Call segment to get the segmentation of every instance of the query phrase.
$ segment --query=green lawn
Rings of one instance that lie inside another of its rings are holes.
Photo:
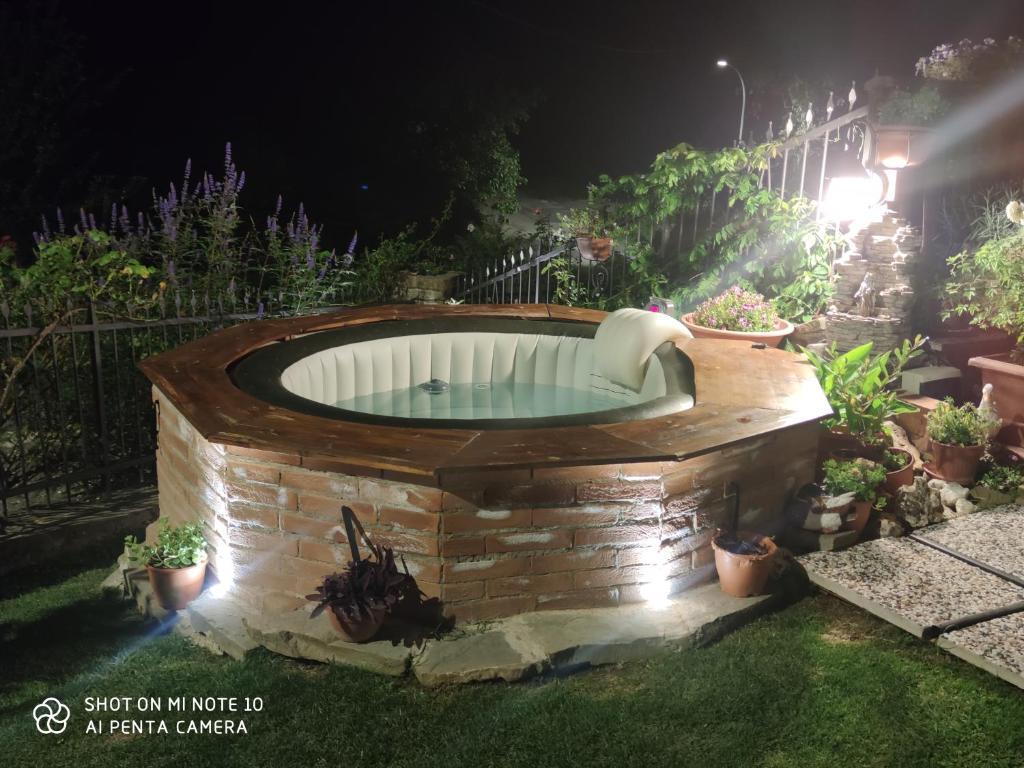
[[[101,598],[96,587],[109,569],[95,567],[73,575],[39,574],[32,584],[0,586],[0,766],[310,766],[710,766],[1024,766],[1024,693],[829,597],[814,597],[751,625],[711,647],[677,652],[658,659],[529,684],[492,684],[434,690],[345,668],[298,663],[262,652],[242,663],[211,655],[174,636],[154,637],[121,603]],[[265,711],[244,716],[248,735],[86,735],[85,696],[180,696],[263,696]],[[72,720],[63,736],[38,735],[30,715],[32,707],[51,694],[71,706]]]

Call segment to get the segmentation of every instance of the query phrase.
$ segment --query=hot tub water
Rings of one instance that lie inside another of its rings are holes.
[[[426,391],[421,385],[383,392],[376,392],[337,401],[332,405],[347,410],[379,415],[415,418],[481,419],[490,418],[526,418],[594,412],[632,405],[640,401],[639,396],[631,392],[622,392],[594,387],[588,389],[528,382],[496,382],[451,384],[443,391]]]

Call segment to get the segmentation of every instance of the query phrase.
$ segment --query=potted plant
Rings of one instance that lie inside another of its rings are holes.
[[[886,472],[882,465],[862,458],[846,461],[827,460],[823,466],[824,474],[823,487],[828,494],[835,497],[852,494],[850,512],[847,516],[845,528],[861,534],[868,521],[872,506],[879,500],[878,489],[885,482]]]
[[[695,337],[739,340],[765,344],[776,348],[794,329],[791,323],[780,318],[771,303],[758,293],[734,286],[721,294],[702,303],[692,312],[683,315],[680,320]]]
[[[715,534],[711,541],[721,588],[727,594],[738,597],[744,597],[762,594],[772,570],[777,547],[772,539],[760,534],[743,531],[732,532],[720,529]]]
[[[310,617],[315,618],[326,610],[332,626],[346,641],[358,643],[367,642],[377,634],[385,619],[413,583],[409,573],[399,571],[391,548],[373,546],[372,557],[350,561],[343,572],[327,575],[314,594],[306,597],[317,603]]]
[[[307,595],[307,599],[317,603],[310,615],[314,619],[326,610],[332,627],[347,641],[359,643],[368,641],[376,635],[388,614],[405,596],[419,596],[420,592],[403,561],[404,573],[398,570],[392,549],[374,544],[368,536],[351,508],[343,506],[342,515],[352,556],[343,572],[327,575],[314,594]],[[370,557],[360,557],[358,541],[362,539],[370,551]]]
[[[571,209],[567,212],[558,216],[559,223],[562,229],[570,233],[575,237],[578,248],[582,257],[588,260],[602,262],[610,259],[613,241],[610,235],[609,229],[596,212],[588,208],[582,209]]]
[[[989,433],[993,425],[993,416],[971,403],[956,407],[950,398],[939,403],[927,416],[927,432],[930,442],[932,461],[926,468],[929,473],[941,479],[965,485],[973,482],[986,447]]]
[[[891,494],[895,495],[901,487],[912,484],[914,480],[914,468],[912,455],[907,451],[901,448],[887,447],[882,454],[882,462],[886,471],[885,478],[885,488]]]
[[[156,541],[153,545],[140,544],[133,535],[126,537],[125,544],[129,562],[145,565],[150,584],[158,603],[166,610],[182,610],[201,593],[204,582],[208,559],[206,551],[207,545],[200,522],[188,522],[176,527],[171,525],[167,518],[161,518]]]
[[[949,301],[943,317],[969,316],[971,324],[982,328],[1001,330],[1015,338],[1017,346],[1012,352],[971,358],[967,364],[981,371],[982,384],[993,384],[1000,414],[1013,425],[1024,423],[1024,312],[1024,226],[1024,206],[1020,201],[1010,200],[1006,206],[1005,217],[992,222],[994,205],[985,205],[979,220],[988,223],[984,226],[976,224],[970,239],[981,243],[975,248],[969,248],[949,259],[950,279],[944,288]]]
[[[927,147],[927,138],[930,132],[929,127],[937,122],[949,112],[950,105],[935,86],[927,85],[915,91],[896,88],[877,109],[876,120],[871,127],[874,138],[874,162],[886,168],[895,169],[921,164],[926,158],[924,152]]]
[[[873,343],[869,342],[842,354],[838,353],[835,344],[822,355],[801,346],[800,350],[815,369],[816,376],[835,414],[821,423],[830,431],[823,443],[824,455],[836,454],[834,458],[851,458],[858,455],[881,461],[884,447],[890,441],[883,425],[895,415],[917,411],[915,407],[900,400],[893,386],[899,379],[908,362],[921,353],[926,340],[918,336],[913,341],[905,340],[900,347],[872,356]],[[849,455],[837,455],[838,450],[850,451]]]

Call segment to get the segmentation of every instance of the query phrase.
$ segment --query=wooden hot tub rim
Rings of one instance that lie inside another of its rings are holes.
[[[696,402],[691,409],[659,418],[609,424],[516,430],[418,429],[361,424],[301,414],[264,403],[238,389],[227,374],[231,364],[258,348],[304,334],[356,324],[446,316],[506,317],[599,323],[606,313],[601,311],[542,304],[523,305],[389,305],[341,310],[326,314],[252,322],[233,326],[142,361],[139,368],[206,440],[214,443],[299,457],[302,466],[445,485],[445,479],[470,471],[684,460],[789,427],[820,419],[832,413],[810,366],[799,356],[776,349],[757,349],[744,342],[689,338],[676,344],[694,363]]]

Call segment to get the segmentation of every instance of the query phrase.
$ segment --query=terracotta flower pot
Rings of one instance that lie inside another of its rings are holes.
[[[753,343],[762,343],[771,347],[778,347],[784,339],[793,332],[794,326],[786,320],[778,319],[774,330],[765,332],[749,332],[725,330],[709,328],[696,324],[693,320],[693,313],[688,313],[680,316],[680,321],[691,333],[696,338],[707,338],[746,341]]]
[[[893,448],[889,448],[887,452],[902,454],[907,457],[907,463],[903,468],[887,472],[885,478],[885,487],[891,494],[895,496],[900,488],[904,486],[913,484],[914,480],[914,467],[913,458],[909,452],[903,449]]]
[[[930,444],[932,456],[931,469],[934,474],[944,480],[965,485],[971,484],[975,478],[980,462],[985,450],[985,445],[964,446],[945,444],[931,440]]]
[[[851,506],[845,522],[842,529],[855,531],[858,535],[862,533],[869,520],[873,503],[870,501],[854,501]]]
[[[165,610],[181,611],[201,593],[204,582],[207,565],[207,561],[204,557],[203,561],[192,566],[176,569],[147,566],[148,579],[158,602]]]
[[[718,542],[727,533],[721,530],[716,533],[711,542],[715,555],[715,561],[722,591],[737,598],[762,594],[772,569],[777,547],[770,538],[754,533],[741,531],[736,534],[737,538],[756,541],[765,552],[761,554],[736,554],[721,547]]]
[[[596,237],[589,235],[580,235],[576,237],[577,246],[582,257],[587,260],[602,262],[606,261],[610,258],[613,242],[611,238],[603,237]]]
[[[386,610],[382,608],[372,610],[368,616],[353,622],[345,616],[341,615],[332,608],[328,607],[326,613],[331,624],[335,631],[347,642],[360,643],[368,642],[378,633],[386,617]]]

